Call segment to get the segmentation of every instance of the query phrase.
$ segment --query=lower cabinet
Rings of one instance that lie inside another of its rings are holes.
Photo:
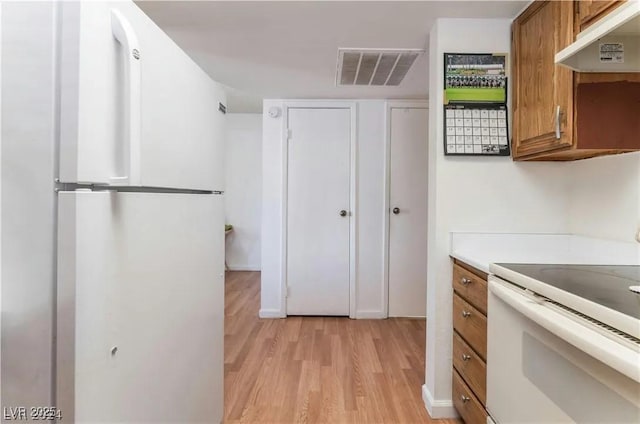
[[[452,393],[454,406],[466,424],[485,424],[487,419],[486,404],[486,362],[487,340],[487,274],[455,259],[453,269],[453,352]]]

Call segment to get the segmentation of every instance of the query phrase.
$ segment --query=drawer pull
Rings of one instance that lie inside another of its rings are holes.
[[[471,400],[468,396],[462,395],[461,396],[461,401],[464,403],[466,403]]]
[[[468,361],[472,358],[471,357],[470,355],[462,354],[462,360],[464,361]]]
[[[473,281],[470,279],[463,277],[461,279],[461,283],[466,286],[472,283]]]
[[[465,311],[463,309],[462,314],[462,316],[465,318],[467,318],[471,316],[471,312]]]

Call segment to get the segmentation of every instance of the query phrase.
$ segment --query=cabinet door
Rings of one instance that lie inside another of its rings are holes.
[[[570,147],[573,140],[573,72],[566,68],[555,65],[554,55],[573,41],[573,2],[537,1],[515,20],[512,27],[512,49],[514,82],[513,95],[514,122],[513,129],[513,144],[514,158]]]
[[[612,10],[624,3],[625,0],[579,0],[578,12],[579,18],[580,30],[583,30],[607,14]]]

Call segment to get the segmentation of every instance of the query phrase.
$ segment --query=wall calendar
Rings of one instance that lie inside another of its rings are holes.
[[[510,147],[508,126],[506,54],[457,54],[445,53],[444,110],[444,143],[445,155],[510,156]]]
[[[509,138],[507,124],[507,113],[505,105],[463,104],[450,104],[445,106],[445,150],[447,154],[456,154],[471,155],[475,154],[486,155],[509,155]]]

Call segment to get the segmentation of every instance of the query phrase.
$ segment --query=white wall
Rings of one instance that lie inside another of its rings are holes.
[[[54,155],[55,118],[54,113],[54,43],[55,3],[2,2],[2,43],[0,47],[2,58],[2,116],[1,150],[2,212],[2,237],[1,241],[2,283],[2,361],[1,365],[2,383],[0,396],[3,406],[20,405],[52,405],[52,368],[54,268],[54,226],[55,222]]]
[[[261,267],[261,211],[262,189],[262,114],[239,114],[229,113],[226,118],[225,173],[225,209],[226,223],[234,225],[234,231],[226,238],[226,262],[231,270],[247,270],[258,271]]]
[[[384,316],[383,265],[384,194],[385,100],[364,100],[357,102],[357,207],[356,307],[355,316],[359,318],[378,318]],[[285,100],[265,100],[263,110],[263,209],[262,232],[262,294],[260,315],[264,317],[280,317],[286,315],[282,296],[281,287],[284,270],[282,268],[282,244],[283,212],[282,207],[283,185],[283,158],[286,153],[283,141],[284,124],[282,115],[273,119],[266,114],[271,107],[284,108]],[[344,104],[352,104],[349,100]]]
[[[384,207],[386,124],[386,103],[382,101],[359,101],[357,107],[358,118],[357,151],[357,205],[358,209],[356,265],[357,271],[356,294],[356,318],[381,318],[385,316],[384,269],[383,265],[384,255],[383,247],[385,214]]]
[[[0,241],[2,240],[2,154],[1,150],[2,140],[2,84],[2,32],[0,29]],[[1,347],[2,335],[2,314],[0,311],[0,404],[5,404],[2,401],[2,377],[3,379],[2,370],[2,351]],[[0,309],[2,304],[2,287],[3,283],[2,278],[2,243],[0,242]],[[2,21],[2,3],[0,3],[0,24]]]
[[[285,317],[285,310],[282,304],[282,298],[281,283],[283,272],[281,265],[282,253],[282,215],[283,217],[282,199],[284,179],[283,169],[284,149],[282,137],[284,129],[284,123],[281,115],[277,118],[270,118],[267,113],[270,107],[283,107],[283,101],[275,100],[265,100],[263,104],[263,111],[262,188],[262,232],[261,242],[262,250],[261,263],[262,267],[261,280],[261,308],[259,313],[261,317]]]
[[[640,152],[602,157],[568,163],[571,174],[571,183],[569,195],[570,203],[570,232],[600,238],[633,242],[636,233],[640,228]]]
[[[566,233],[569,227],[568,218],[569,203],[566,197],[568,188],[566,164],[513,162],[510,158],[460,157],[445,157],[443,145],[443,52],[510,52],[510,19],[439,19],[430,34],[430,97],[428,251],[427,302],[427,340],[426,383],[422,392],[433,417],[455,416],[451,400],[452,267],[449,255],[449,232],[454,231],[485,232],[521,232]]]

